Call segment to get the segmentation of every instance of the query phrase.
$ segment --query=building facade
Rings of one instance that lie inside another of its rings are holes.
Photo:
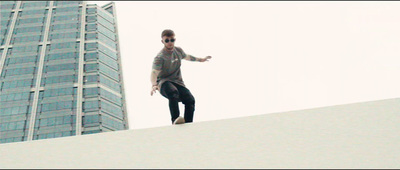
[[[1,10],[0,83],[0,143],[17,142],[87,134],[129,129],[127,115],[124,92],[115,7],[114,3],[110,3],[101,7],[82,1],[0,1]]]

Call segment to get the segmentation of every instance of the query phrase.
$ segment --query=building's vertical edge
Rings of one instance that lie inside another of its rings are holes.
[[[87,4],[84,0],[82,3],[81,18],[81,33],[80,38],[79,59],[78,77],[77,98],[76,119],[76,135],[81,135],[82,133],[82,121],[83,111],[82,107],[83,103],[83,80],[84,74],[83,76],[84,66],[85,45],[86,17],[86,8]]]
[[[37,109],[39,97],[39,92],[41,83],[44,61],[48,44],[49,44],[48,38],[50,29],[53,10],[53,5],[54,1],[50,1],[48,10],[46,23],[45,25],[45,29],[43,33],[44,34],[43,43],[40,55],[38,67],[36,82],[34,89],[34,99],[32,105],[31,117],[29,125],[28,137],[27,141],[31,141],[33,139],[34,129],[36,119]]]
[[[1,55],[4,57],[1,57],[0,66],[0,75],[1,75],[3,70],[4,64],[9,47],[10,43],[14,30],[15,25],[20,9],[20,7],[22,3],[22,1],[17,1],[16,0],[17,4],[14,10],[14,13],[10,27],[9,27],[7,36],[5,41],[3,53]]]
[[[125,118],[125,123],[126,129],[129,129],[129,124],[127,111],[125,93],[124,82],[124,78],[122,68],[121,55],[119,39],[118,25],[117,18],[117,14],[114,1],[108,5],[103,6],[103,9],[105,9],[109,7],[109,5],[110,5],[113,11],[114,20],[115,24],[116,36],[117,40],[116,41],[117,45],[118,61],[119,67],[119,71],[121,82],[122,95],[123,111]]]

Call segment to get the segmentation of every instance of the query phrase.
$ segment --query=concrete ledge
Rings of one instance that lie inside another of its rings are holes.
[[[376,101],[335,106],[247,117],[206,122],[201,122],[176,126],[170,126],[146,129],[121,131],[96,134],[17,143],[0,144],[0,168],[400,168],[400,99],[388,99]]]

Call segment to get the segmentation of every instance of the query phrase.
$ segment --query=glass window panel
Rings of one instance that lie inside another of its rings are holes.
[[[25,121],[17,121],[19,122],[15,122],[17,123],[16,128],[16,130],[20,130],[24,129],[25,123]]]
[[[49,133],[48,135],[47,133],[47,138],[54,138],[55,134],[56,133]]]
[[[86,25],[86,31],[95,31],[97,28],[97,24],[93,23],[90,23]]]
[[[39,49],[39,46],[37,45],[30,45],[28,46],[14,46],[13,49],[13,53],[17,53],[28,52],[35,52],[37,53]]]
[[[90,61],[97,60],[98,56],[98,53],[85,53],[85,61]]]
[[[7,131],[8,129],[8,123],[0,123],[0,131]]]
[[[119,81],[119,73],[113,69],[112,69],[109,67],[101,63],[99,63],[99,71],[109,76],[111,77],[109,78],[115,79],[113,80]]]
[[[89,16],[91,15],[87,16],[86,17],[86,22],[88,23],[92,23],[97,21],[97,17],[98,16],[94,15]]]
[[[52,30],[57,30],[72,29],[78,29],[80,28],[80,24],[76,23],[70,23],[66,24],[61,24],[53,25]]]
[[[103,53],[112,58],[115,60],[117,60],[117,53],[111,50],[107,47],[101,44],[99,44],[99,51],[103,52]]]
[[[68,7],[56,8],[56,12],[58,13],[65,12],[70,12],[74,11],[78,12],[79,10],[79,6],[71,6],[73,7]]]
[[[120,106],[122,106],[122,98],[104,89],[100,89],[100,93],[102,97],[106,98],[115,103],[119,105]]]
[[[13,41],[13,43],[19,43],[34,42],[40,42],[42,36],[40,35],[33,35],[31,36],[15,37]]]
[[[102,100],[100,105],[102,110],[112,114],[114,116],[118,118],[123,119],[123,115],[122,108],[115,105],[111,103],[107,102],[103,100]]]
[[[37,119],[35,122],[34,128],[35,126],[36,130],[39,126],[39,121],[41,121]]]
[[[28,92],[24,92],[22,93],[18,93],[4,94],[0,95],[0,100],[1,102],[16,101],[25,100],[29,100],[29,97],[30,93]]]
[[[97,83],[99,80],[99,76],[97,75],[87,75],[89,76],[85,76],[84,79],[84,84],[90,84]]]
[[[17,21],[17,25],[27,24],[36,23],[44,23],[44,19],[46,19],[42,16],[41,16],[37,18],[32,18],[20,19]]]
[[[112,31],[109,31],[111,30],[105,28],[104,26],[100,25],[96,28],[98,28],[99,32],[103,34],[113,40],[116,40],[115,35],[116,34]]]
[[[64,116],[64,124],[70,124],[71,122],[71,116]]]
[[[43,26],[32,26],[30,27],[22,27],[16,28],[15,33],[13,34],[28,33],[41,33],[43,28]]]
[[[40,134],[42,135],[38,135],[38,139],[46,139],[47,138],[47,134]]]
[[[54,4],[56,6],[61,6],[74,5],[78,5],[82,3],[81,1],[55,1]]]
[[[79,15],[75,14],[71,15],[58,15],[53,17],[53,22],[57,22],[72,21],[78,21],[79,19]]]
[[[121,89],[119,84],[116,82],[107,78],[101,74],[100,75],[99,80],[101,84],[102,84],[120,93]]]
[[[96,43],[85,43],[85,50],[89,51],[90,50],[96,50],[97,49],[97,45],[99,44]]]
[[[99,23],[105,27],[113,32],[115,32],[115,30],[114,25],[102,17],[99,16],[97,19]]]
[[[122,122],[108,117],[109,116],[102,116],[101,119],[102,119],[102,123],[105,125],[111,126],[112,127],[116,129],[123,129],[123,125],[124,126]]]
[[[99,121],[99,115],[87,115],[83,117],[83,123],[86,124],[99,123],[100,119]]]
[[[98,39],[115,50],[116,50],[116,42],[105,36],[101,33],[99,34],[98,35]]]
[[[14,9],[15,5],[15,4],[1,4],[0,7],[2,9]],[[1,2],[3,3],[3,1]]]
[[[101,10],[99,10],[98,14],[102,17],[104,18],[108,21],[112,23],[114,23],[114,19],[111,14],[111,17],[110,15],[106,13]]]
[[[44,97],[52,97],[59,96],[72,95],[73,91],[73,88],[59,88],[57,89],[48,89],[44,91]]]
[[[46,7],[48,5],[48,1],[26,1],[22,4],[22,8],[24,9],[26,8],[39,7]]]
[[[60,71],[67,70],[75,70],[77,66],[77,63],[69,63],[67,64],[51,65],[47,66],[45,70],[43,71],[46,72]]]
[[[86,111],[94,111],[99,110],[99,101],[97,100],[95,101],[85,101],[83,104],[83,110]]]
[[[17,124],[16,122],[10,122],[8,128],[8,130],[16,130]]]
[[[22,13],[21,17],[22,16],[36,15],[38,14],[45,14],[46,10],[47,9],[39,9],[35,10],[23,10]]]
[[[30,55],[32,56],[21,57],[17,57],[7,58],[6,63],[6,65],[19,64],[25,63],[36,62],[38,58],[38,56],[36,55]]]
[[[24,80],[19,80],[3,82],[2,86],[2,90],[7,89],[19,88],[28,87],[32,87],[32,79],[22,79]]]
[[[87,11],[86,9],[87,14],[95,14],[97,10],[96,8],[87,8]]]
[[[62,53],[48,54],[47,56],[47,60],[58,60],[65,59],[78,58],[78,53],[74,52],[65,52],[67,53]]]
[[[99,88],[95,87],[97,88],[85,88],[84,91],[84,95],[85,97],[92,96],[97,96],[99,93]]]
[[[34,73],[35,69],[35,67],[29,67],[25,68],[22,68],[8,69],[3,72],[5,74],[2,74],[2,77],[17,75],[32,74]]]
[[[11,14],[13,13],[6,11],[8,12],[2,12],[0,13],[1,17],[1,20],[3,20],[3,19],[7,21],[12,15]]]
[[[78,32],[66,32],[68,33],[62,32],[64,33],[55,33],[51,34],[50,39],[50,40],[65,39],[69,38],[73,39],[77,39],[78,37]]]
[[[85,72],[91,72],[99,70],[98,69],[98,64],[96,63],[92,63],[94,64],[85,64],[84,69]]]
[[[97,39],[97,33],[86,33],[85,38],[87,40],[92,40]]]
[[[54,117],[50,118],[48,120],[48,126],[52,126],[55,125],[56,118]]]
[[[75,42],[65,42],[61,43],[54,43],[50,45],[50,46],[51,49],[49,50],[62,49],[75,48],[76,50],[77,46],[77,43]]]
[[[60,125],[63,124],[64,117],[56,117],[56,125]]]
[[[74,83],[74,75],[64,75],[66,76],[62,76],[46,77],[45,80],[45,84],[52,84],[67,83]]]
[[[48,119],[41,119],[40,122],[40,126],[43,127],[48,125]]]
[[[112,7],[108,7],[110,8],[104,9],[107,11],[112,14],[113,14],[113,10]]]
[[[63,101],[59,102],[53,103],[48,103],[42,104],[42,112],[53,111],[57,110],[72,109],[72,102],[74,101]],[[49,119],[49,123],[53,121],[52,119]]]
[[[101,62],[111,67],[112,68],[117,71],[118,69],[118,62],[116,60],[112,59],[106,55],[101,52],[99,54],[99,58]]]
[[[62,133],[60,132],[56,132],[58,133],[53,133],[55,134],[55,138],[60,137],[62,137]]]

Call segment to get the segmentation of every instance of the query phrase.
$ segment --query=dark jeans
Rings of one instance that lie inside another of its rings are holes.
[[[172,82],[166,81],[168,82],[163,83],[163,84],[160,90],[160,93],[169,100],[169,107],[171,116],[171,120],[172,122],[177,118],[179,117],[180,113],[178,103],[181,102],[185,105],[185,110],[184,114],[185,122],[188,123],[193,122],[193,118],[195,107],[195,100],[193,96],[189,90],[187,88]]]

